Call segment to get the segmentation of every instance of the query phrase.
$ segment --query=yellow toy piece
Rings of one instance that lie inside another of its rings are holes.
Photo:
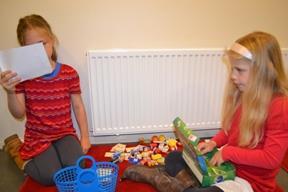
[[[147,161],[147,164],[149,167],[158,165],[157,161],[153,160],[149,160],[151,161]]]
[[[159,135],[159,137],[158,138],[160,142],[164,142],[166,139],[167,138],[163,135]]]
[[[165,164],[165,159],[166,158],[162,157],[158,159],[156,159],[156,160],[158,164],[163,165]]]
[[[151,155],[151,159],[154,160],[156,160],[162,158],[162,155],[160,154],[153,154],[155,155]]]
[[[177,146],[177,140],[175,139],[168,139],[167,141],[167,145],[171,148],[176,148]]]

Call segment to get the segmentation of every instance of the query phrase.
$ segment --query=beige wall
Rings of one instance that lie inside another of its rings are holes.
[[[0,0],[0,50],[18,46],[15,32],[18,20],[22,16],[33,13],[41,14],[48,20],[60,41],[59,54],[61,61],[73,65],[78,71],[80,75],[84,100],[89,114],[88,98],[87,75],[85,63],[85,54],[88,49],[137,48],[216,48],[227,47],[237,38],[250,31],[261,30],[274,34],[279,40],[282,47],[288,47],[288,14],[287,10],[288,0],[201,0],[84,0],[16,0]],[[23,131],[23,123],[18,123],[8,114],[5,93],[0,89],[0,143],[8,135],[16,132],[22,135]]]

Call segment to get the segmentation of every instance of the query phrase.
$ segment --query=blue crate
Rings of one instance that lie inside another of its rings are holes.
[[[55,173],[54,177],[54,181],[56,185],[59,192],[114,192],[116,187],[118,172],[118,167],[116,164],[109,162],[95,162],[94,158],[88,155],[80,157],[77,161],[76,166],[71,166],[60,170]],[[81,162],[86,159],[90,160],[92,163],[89,168],[81,168]]]

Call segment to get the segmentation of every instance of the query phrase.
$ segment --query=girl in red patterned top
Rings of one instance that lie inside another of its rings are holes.
[[[90,146],[88,127],[86,114],[82,98],[78,73],[70,66],[63,64],[57,63],[57,55],[55,50],[55,46],[57,39],[53,33],[50,26],[44,18],[38,15],[30,15],[20,19],[17,28],[17,34],[18,40],[21,46],[42,42],[43,44],[53,69],[52,73],[33,79],[27,80],[22,82],[15,72],[11,71],[6,71],[1,73],[1,84],[7,93],[8,103],[9,110],[14,117],[19,119],[26,118],[24,142],[19,151],[21,158],[27,162],[24,167],[24,172],[40,183],[46,185],[53,185],[53,176],[56,171],[64,167],[74,164],[80,156],[87,152]],[[72,106],[81,134],[80,140],[78,139],[72,123],[71,114],[71,106]]]

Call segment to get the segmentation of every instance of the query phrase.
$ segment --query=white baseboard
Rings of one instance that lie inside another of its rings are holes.
[[[138,142],[141,137],[145,139],[149,139],[154,135],[158,135],[162,134],[169,138],[170,137],[175,138],[175,136],[174,132],[167,132],[163,133],[159,133],[143,134],[116,135],[108,136],[98,136],[90,137],[90,140],[91,144],[100,144],[119,143],[125,143]],[[209,130],[196,130],[194,131],[198,136],[202,138],[211,137],[215,135],[217,133],[218,129],[211,129]],[[4,145],[4,140],[2,141],[0,141],[0,148],[3,149]]]
[[[117,143],[125,143],[138,142],[141,137],[145,139],[149,139],[154,135],[158,135],[162,134],[166,136],[166,137],[170,137],[175,138],[175,136],[174,132],[166,132],[164,133],[160,133],[142,134],[117,135],[109,136],[98,136],[90,137],[90,142],[93,144],[98,144]],[[219,129],[211,129],[209,130],[194,130],[195,134],[202,138],[211,137],[215,135]]]

